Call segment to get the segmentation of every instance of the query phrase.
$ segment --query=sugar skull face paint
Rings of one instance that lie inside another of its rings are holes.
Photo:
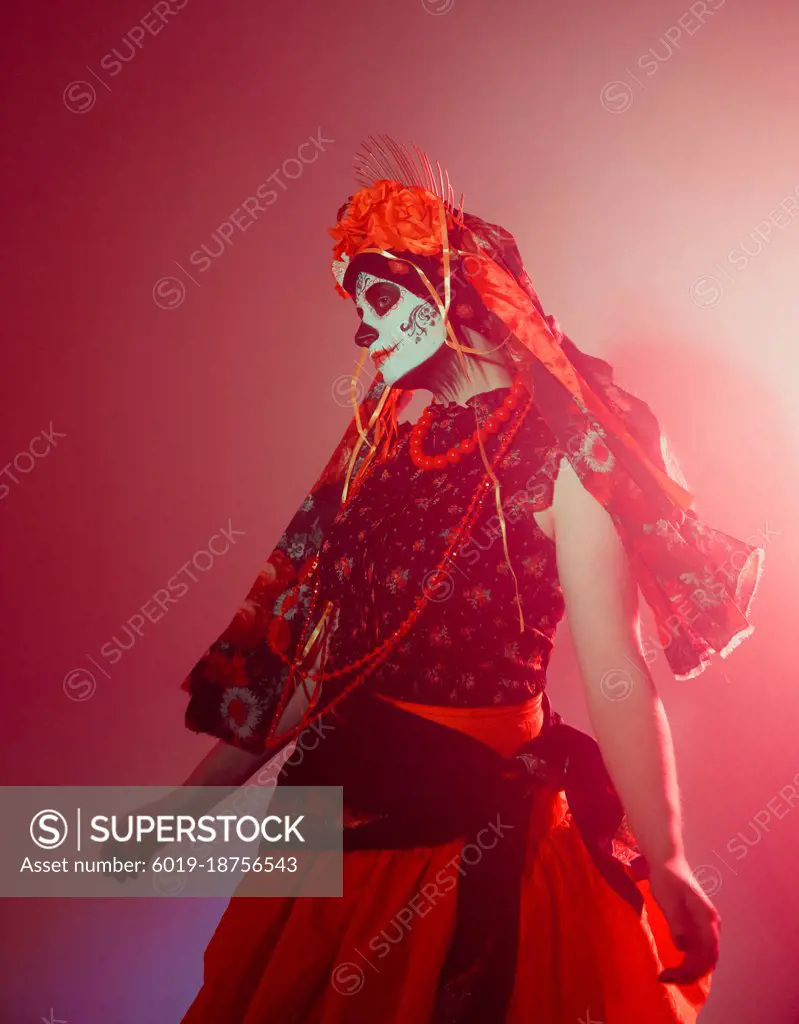
[[[369,354],[387,384],[393,385],[436,353],[446,342],[447,332],[443,318],[433,302],[424,300],[400,284],[361,271],[356,280],[354,300],[361,323],[355,337],[356,344],[369,349]]]

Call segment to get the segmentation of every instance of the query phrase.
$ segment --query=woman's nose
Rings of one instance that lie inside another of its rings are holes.
[[[355,336],[355,343],[361,347],[367,348],[379,337],[379,332],[373,327],[362,321]]]

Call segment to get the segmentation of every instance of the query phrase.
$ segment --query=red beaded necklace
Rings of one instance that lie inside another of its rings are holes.
[[[494,470],[506,453],[532,405],[532,399],[519,379],[514,384],[514,404],[509,410],[524,402],[513,423],[502,437],[491,463],[491,471],[484,474],[461,521],[450,534],[446,549],[435,569],[425,577],[426,585],[403,622],[383,641],[361,657],[338,668],[303,673],[304,677],[316,684],[305,713],[298,724],[277,738],[277,729],[290,699],[296,691],[295,679],[311,634],[320,593],[321,580],[318,574],[320,555],[315,558],[305,582],[315,579],[306,620],[293,659],[278,651],[274,651],[290,669],[270,727],[267,743],[274,742],[289,743],[322,714],[333,710],[381,664],[417,621],[428,603],[431,581],[439,580],[447,574],[445,566],[470,535],[486,498],[492,490]],[[320,683],[342,677],[358,669],[362,670],[320,711],[316,711],[321,695]],[[499,425],[510,417],[510,410],[507,418],[499,419],[494,413]],[[499,426],[488,433],[497,432]],[[442,469],[450,463],[446,460]]]
[[[521,378],[517,376],[501,406],[486,418],[482,425],[477,427],[470,436],[452,447],[445,454],[433,456],[426,455],[421,448],[434,417],[431,405],[426,408],[411,431],[409,449],[412,461],[420,469],[443,469],[450,465],[459,463],[463,456],[472,454],[476,451],[480,442],[485,440],[487,436],[497,433],[501,428],[502,424],[510,420],[512,413],[526,394],[526,390]]]

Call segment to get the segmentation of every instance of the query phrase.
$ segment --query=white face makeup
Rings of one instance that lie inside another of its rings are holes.
[[[387,384],[392,385],[432,356],[445,344],[447,333],[443,318],[431,299],[427,302],[398,283],[360,271],[356,280],[354,302],[362,322],[356,337],[357,343],[368,348],[370,356]]]

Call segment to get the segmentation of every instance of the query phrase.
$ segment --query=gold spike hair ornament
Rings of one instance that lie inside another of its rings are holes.
[[[390,180],[409,188],[418,187],[436,195],[454,212],[455,208],[454,194],[447,171],[436,161],[437,178],[427,154],[414,145],[416,156],[409,149],[385,134],[366,137],[355,157],[354,166],[355,181],[364,188],[371,187],[377,180]],[[462,211],[463,195],[461,195],[458,220],[462,221]]]

